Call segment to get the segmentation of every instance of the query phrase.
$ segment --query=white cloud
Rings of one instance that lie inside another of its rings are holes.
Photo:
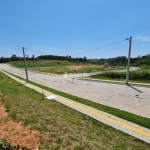
[[[139,36],[135,38],[138,40],[144,42],[150,41],[150,37],[143,36]]]

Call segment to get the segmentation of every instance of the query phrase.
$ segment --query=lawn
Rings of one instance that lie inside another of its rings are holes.
[[[52,149],[73,149],[75,150],[92,149],[117,150],[150,150],[150,145],[113,128],[106,125],[91,118],[80,113],[53,100],[43,99],[43,95],[20,84],[1,73],[0,86],[0,94],[1,102],[5,107],[9,115],[6,120],[12,119],[23,122],[25,126],[29,125],[32,129],[40,131],[41,146],[40,147],[41,150]]]

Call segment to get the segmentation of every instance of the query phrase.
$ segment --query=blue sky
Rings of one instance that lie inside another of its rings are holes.
[[[86,53],[81,53],[125,39],[131,36],[133,37],[131,58],[140,55],[150,54],[150,0],[79,0],[0,0],[0,57],[10,57],[13,53],[18,56],[22,56],[22,47],[30,49],[25,51],[30,57],[34,54],[35,56],[47,54],[56,55],[64,55],[62,56],[70,55],[73,57],[81,57],[85,56],[88,58],[107,58],[121,56],[127,56],[129,43],[127,40],[114,45]],[[44,52],[40,53],[30,50],[34,50]]]

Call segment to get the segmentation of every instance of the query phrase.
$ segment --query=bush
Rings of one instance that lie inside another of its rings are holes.
[[[139,68],[141,69],[143,70],[144,69],[150,69],[150,66],[148,65],[144,65]]]
[[[96,75],[91,76],[91,77],[99,79],[126,79],[126,72],[120,73],[122,72],[106,72]],[[129,79],[132,80],[137,80],[150,81],[150,73],[147,71],[138,72],[134,71],[131,71],[129,75]]]
[[[117,79],[125,79],[125,73],[111,72],[105,72],[97,75],[91,76],[95,78],[95,77],[98,78],[104,78]]]

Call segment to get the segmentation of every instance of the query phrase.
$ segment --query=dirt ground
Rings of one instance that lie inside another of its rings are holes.
[[[0,124],[0,140],[4,139],[4,137],[8,137],[7,142],[12,144],[12,145],[16,147],[11,150],[21,150],[23,149],[26,150],[36,150],[40,144],[40,141],[38,132],[31,130],[27,127],[24,127],[21,122],[16,122],[12,120],[8,120],[10,121],[1,121]],[[5,109],[3,106],[4,105],[0,105],[0,119],[7,116],[7,112],[6,114]],[[1,150],[1,146],[0,149]]]
[[[4,108],[3,105],[0,105],[0,118],[8,116],[7,115],[7,113],[6,113]]]

